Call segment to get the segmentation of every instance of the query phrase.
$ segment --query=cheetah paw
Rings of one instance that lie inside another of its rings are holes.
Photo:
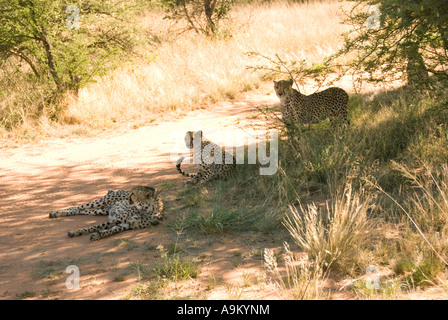
[[[98,233],[94,233],[90,236],[90,240],[92,241],[96,241],[101,239],[100,234]]]

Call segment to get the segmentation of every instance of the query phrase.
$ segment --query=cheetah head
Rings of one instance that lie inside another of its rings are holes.
[[[129,200],[128,200],[130,205],[135,206],[139,209],[142,209],[142,204],[148,203],[149,205],[149,200],[155,196],[156,192],[155,188],[148,186],[137,186],[132,188],[129,194]]]
[[[201,130],[199,131],[187,131],[187,132],[184,139],[187,148],[192,149],[193,147],[193,143],[194,139],[197,139],[199,143],[200,142],[202,141],[202,132]]]
[[[277,95],[280,99],[281,100],[287,96],[292,90],[293,80],[291,79],[289,80],[285,80],[275,81],[274,79],[274,88]]]

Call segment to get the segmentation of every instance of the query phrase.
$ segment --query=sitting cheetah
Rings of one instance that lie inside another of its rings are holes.
[[[129,191],[121,190],[115,191],[109,190],[106,196],[80,206],[50,212],[49,218],[55,218],[64,216],[81,215],[108,215],[109,221],[92,227],[68,232],[69,237],[78,236],[89,233],[93,233],[89,239],[94,241],[119,232],[131,229],[142,228],[157,224],[164,218],[163,209],[163,202],[153,187],[143,186],[136,186]]]
[[[347,115],[347,106],[349,98],[348,94],[341,88],[332,87],[320,92],[315,93],[308,96],[304,95],[292,88],[293,80],[287,80],[274,81],[274,89],[281,102],[283,121],[288,125],[301,123],[308,123],[309,128],[311,123],[316,123],[330,117],[331,125],[335,125],[336,120],[341,120],[348,124]]]
[[[176,167],[179,172],[183,175],[192,178],[187,183],[187,185],[201,185],[211,180],[220,178],[227,179],[236,169],[236,161],[234,156],[225,151],[219,146],[203,137],[202,131],[188,131],[185,136],[185,142],[187,147],[193,150],[193,163],[201,165],[198,174],[190,174],[181,170],[181,164],[185,157],[181,157],[177,162]]]

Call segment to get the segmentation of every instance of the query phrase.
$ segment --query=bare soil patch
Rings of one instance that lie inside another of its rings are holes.
[[[265,88],[248,94],[242,99],[217,105],[206,110],[191,111],[183,118],[158,122],[138,129],[103,133],[98,136],[56,139],[50,139],[16,148],[0,150],[0,229],[0,299],[117,299],[129,297],[134,287],[139,283],[138,275],[133,266],[137,264],[149,265],[161,261],[160,246],[167,248],[172,242],[188,248],[188,254],[194,258],[201,257],[201,272],[196,279],[170,285],[164,298],[183,297],[207,299],[238,298],[259,299],[280,298],[279,293],[259,280],[263,275],[263,265],[260,253],[263,247],[281,247],[281,243],[270,236],[254,239],[254,235],[248,234],[235,236],[230,234],[202,238],[191,244],[168,228],[167,223],[176,217],[179,205],[178,190],[185,182],[185,178],[179,175],[170,156],[183,141],[183,135],[188,130],[202,130],[216,133],[216,138],[222,136],[218,130],[224,130],[228,133],[239,134],[261,120],[255,116],[257,106],[278,104],[278,100],[273,90]],[[165,189],[162,196],[169,214],[165,222],[152,228],[129,231],[92,243],[87,236],[68,238],[67,231],[87,226],[104,221],[107,217],[88,217],[78,216],[49,220],[48,215],[50,211],[83,203],[105,195],[108,189],[129,189],[132,185],[149,185]],[[67,290],[65,282],[69,274],[64,271],[68,265],[77,265],[80,271],[80,288],[76,290]]]

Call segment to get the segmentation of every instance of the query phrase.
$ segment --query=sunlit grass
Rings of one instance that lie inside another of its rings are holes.
[[[339,36],[345,27],[340,23],[341,19],[338,13],[340,3],[332,1],[305,4],[278,2],[264,5],[260,4],[237,6],[230,16],[220,27],[227,36],[210,38],[191,32],[187,32],[177,36],[162,18],[162,13],[156,11],[146,12],[140,19],[139,23],[155,34],[162,42],[148,49],[146,59],[139,59],[125,64],[123,68],[99,79],[96,84],[82,90],[77,99],[69,97],[67,101],[67,111],[63,119],[71,119],[92,126],[107,126],[126,120],[150,121],[162,114],[172,116],[183,110],[190,110],[220,101],[234,99],[242,92],[256,88],[260,85],[260,75],[248,70],[248,66],[263,63],[246,54],[254,51],[267,55],[279,54],[286,59],[305,59],[311,63],[318,62],[326,56],[336,51],[340,41]]]

